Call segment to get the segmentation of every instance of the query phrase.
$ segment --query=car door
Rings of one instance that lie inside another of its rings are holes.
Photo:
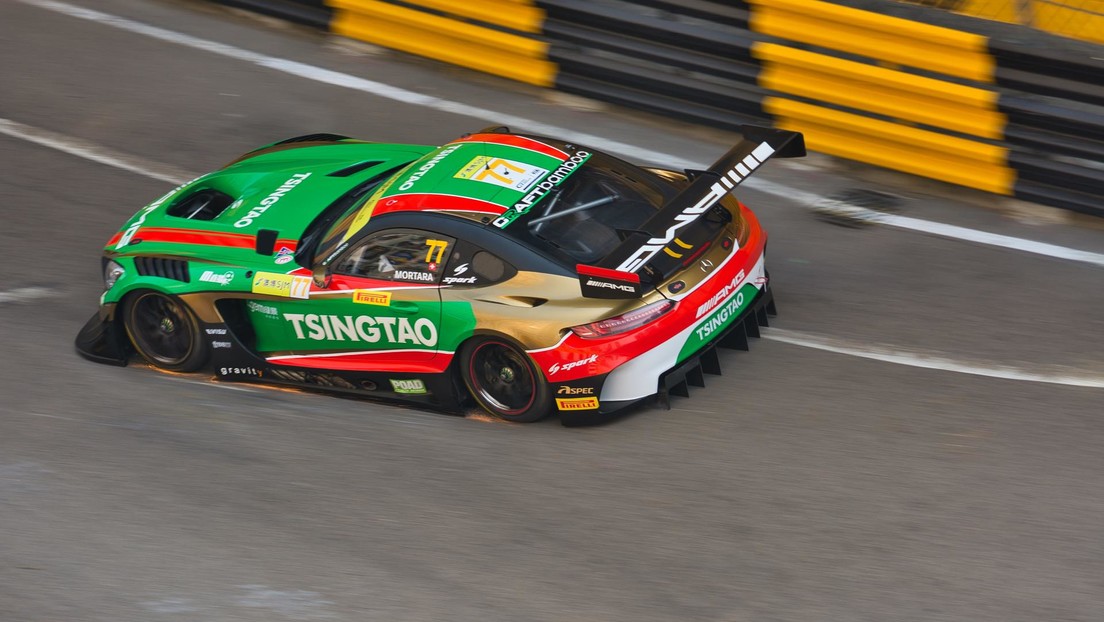
[[[282,321],[275,327],[266,322],[266,331],[257,330],[258,348],[273,363],[354,370],[420,371],[437,354],[442,336],[442,313],[439,289],[440,277],[454,239],[419,229],[393,228],[370,233],[331,262],[331,276],[326,288],[312,290],[308,299],[283,301],[279,310]]]

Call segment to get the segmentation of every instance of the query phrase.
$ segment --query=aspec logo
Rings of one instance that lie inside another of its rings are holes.
[[[563,385],[557,391],[557,395],[594,395],[594,387],[574,387]]]
[[[561,371],[567,371],[585,365],[596,362],[599,355],[595,354],[586,358],[575,361],[569,362],[563,364],[555,363],[548,368],[548,372],[551,376]]]

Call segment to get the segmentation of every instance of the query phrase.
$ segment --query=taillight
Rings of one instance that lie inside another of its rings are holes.
[[[677,304],[672,300],[663,300],[645,306],[627,313],[595,322],[573,327],[570,330],[580,337],[588,339],[595,339],[619,334],[636,329],[656,319],[672,310]]]

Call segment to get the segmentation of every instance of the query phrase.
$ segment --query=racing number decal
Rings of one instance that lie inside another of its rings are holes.
[[[424,242],[427,247],[425,262],[428,264],[440,264],[444,252],[448,246],[448,242],[443,240],[428,239]],[[436,252],[434,256],[434,251]]]

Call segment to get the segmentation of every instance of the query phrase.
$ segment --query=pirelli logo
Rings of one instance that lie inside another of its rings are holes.
[[[353,303],[382,306],[390,306],[391,302],[391,292],[381,291],[359,290],[354,290]]]
[[[587,397],[585,398],[557,398],[556,401],[557,408],[562,411],[591,410],[595,410],[599,408],[599,402],[597,397]]]

